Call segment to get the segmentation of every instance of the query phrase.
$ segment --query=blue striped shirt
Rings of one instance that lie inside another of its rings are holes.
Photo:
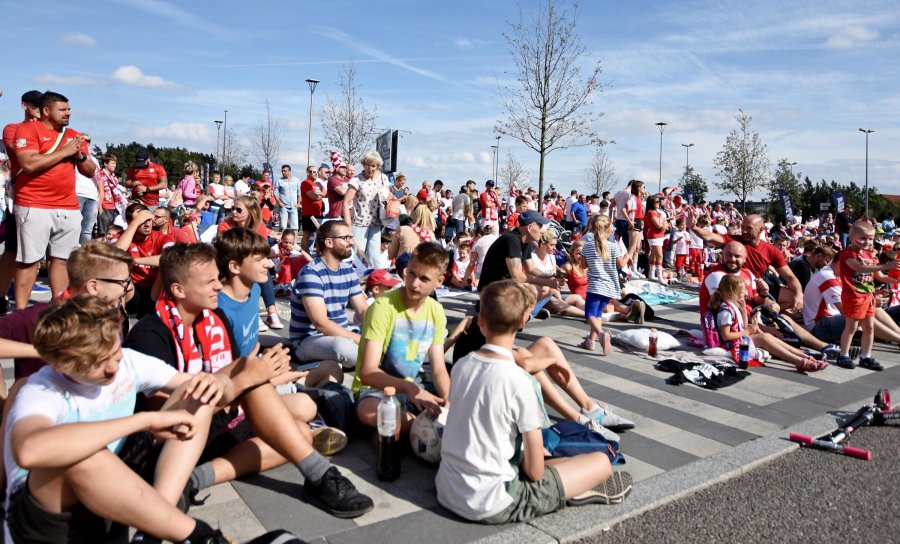
[[[351,298],[362,293],[358,276],[348,264],[341,262],[337,271],[329,269],[318,256],[313,262],[304,267],[294,282],[291,298],[290,340],[295,348],[307,337],[321,335],[315,328],[308,315],[301,297],[318,297],[324,299],[329,320],[345,328],[350,328],[346,313],[347,304]]]

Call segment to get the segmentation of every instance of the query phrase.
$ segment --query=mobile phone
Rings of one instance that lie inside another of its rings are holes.
[[[295,365],[294,370],[299,371],[308,371],[319,367],[321,362],[315,361],[312,362],[308,362],[297,365]]]

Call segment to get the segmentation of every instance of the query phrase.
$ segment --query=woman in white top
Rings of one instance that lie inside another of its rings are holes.
[[[344,220],[352,229],[355,245],[360,252],[364,253],[370,262],[374,262],[379,257],[382,217],[389,193],[390,187],[388,179],[381,171],[383,161],[377,152],[369,152],[361,160],[363,171],[348,182],[348,188],[343,200],[345,204],[343,210]]]
[[[566,277],[557,275],[558,270],[555,255],[558,238],[554,231],[548,230],[542,234],[536,249],[532,253],[530,258],[525,262],[526,272],[533,276],[548,278],[555,278]],[[571,305],[564,301],[561,292],[557,289],[552,289],[542,286],[537,294],[539,300],[550,295],[551,299],[544,307],[554,314],[573,317],[584,317],[584,310]]]

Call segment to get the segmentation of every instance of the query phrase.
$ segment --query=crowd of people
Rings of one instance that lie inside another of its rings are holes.
[[[15,358],[15,384],[4,397],[2,434],[7,534],[16,542],[98,542],[124,526],[136,528],[135,542],[225,542],[221,533],[186,512],[210,486],[292,463],[303,476],[304,499],[337,518],[356,518],[375,506],[329,460],[360,427],[374,433],[385,388],[394,388],[402,410],[397,437],[407,435],[417,414],[448,412],[436,484],[438,502],[463,518],[488,524],[524,521],[569,505],[619,503],[630,493],[633,480],[602,451],[547,459],[541,430],[549,425],[548,409],[612,442],[635,425],[586,393],[560,347],[548,336],[517,348],[516,335],[529,321],[558,315],[585,319],[587,336],[577,348],[612,354],[612,336],[602,325],[611,318],[642,324],[650,308],[623,289],[630,279],[699,288],[703,347],[724,347],[738,365],[745,346],[754,362],[778,357],[805,373],[836,365],[881,370],[871,351],[874,338],[900,344],[900,304],[893,217],[877,223],[855,218],[849,208],[836,215],[770,224],[760,215],[741,215],[732,204],[688,204],[673,186],[653,195],[636,179],[614,194],[562,196],[552,185],[543,199],[531,187],[501,195],[493,181],[463,183],[456,194],[439,180],[411,188],[405,175],[387,176],[378,153],[363,155],[359,172],[336,151],[298,180],[289,164],[256,180],[212,174],[206,184],[197,165],[188,161],[178,183],[144,150],[125,166],[113,154],[90,155],[90,137],[69,128],[70,103],[59,93],[31,91],[22,96],[23,121],[6,126],[5,252],[0,260],[0,292],[13,286],[12,312],[0,318],[0,356]],[[452,330],[436,293],[446,287],[479,293],[479,301]],[[283,327],[276,298],[290,298],[289,343],[268,345],[259,333]],[[45,267],[53,300],[32,304],[31,291]],[[858,354],[850,349],[856,330],[862,333]]]

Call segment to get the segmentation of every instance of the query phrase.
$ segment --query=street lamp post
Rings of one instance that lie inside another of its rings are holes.
[[[492,180],[494,180],[495,186],[497,182],[496,175],[496,169],[498,150],[498,145],[492,145],[491,148],[493,149],[492,168]]]
[[[306,79],[305,81],[308,83],[310,91],[309,125],[308,128],[308,136],[307,169],[310,165],[311,155],[311,134],[312,122],[313,100],[313,95],[316,87],[320,80],[312,79]]]
[[[689,148],[694,146],[693,142],[689,144],[681,144],[686,150],[686,164],[685,171],[687,171],[689,167]]]
[[[219,142],[221,127],[223,122],[218,120],[213,122],[215,122],[217,126],[217,139],[215,156],[217,171],[220,167],[219,148]]]
[[[222,143],[222,166],[221,170],[223,178],[225,174],[224,170],[226,158],[226,154],[227,130],[227,114],[228,110],[224,110],[224,127]]]
[[[795,162],[791,162],[790,165],[790,173],[793,180],[794,175],[793,174],[793,166],[797,165],[799,163]]]
[[[659,122],[654,125],[658,126],[660,133],[660,138],[659,171],[659,183],[658,192],[662,191],[661,183],[662,161],[662,153],[663,133],[667,123],[663,122]]]
[[[875,132],[874,130],[859,128],[859,131],[865,133],[865,138],[866,142],[865,147],[865,216],[867,220],[869,217],[869,202],[868,179],[868,140],[869,134]]]
[[[496,178],[499,176],[499,157],[500,141],[501,137],[498,135],[496,138],[495,169],[494,167],[495,175],[494,179],[495,183],[495,186],[499,187],[498,182],[500,181]]]

